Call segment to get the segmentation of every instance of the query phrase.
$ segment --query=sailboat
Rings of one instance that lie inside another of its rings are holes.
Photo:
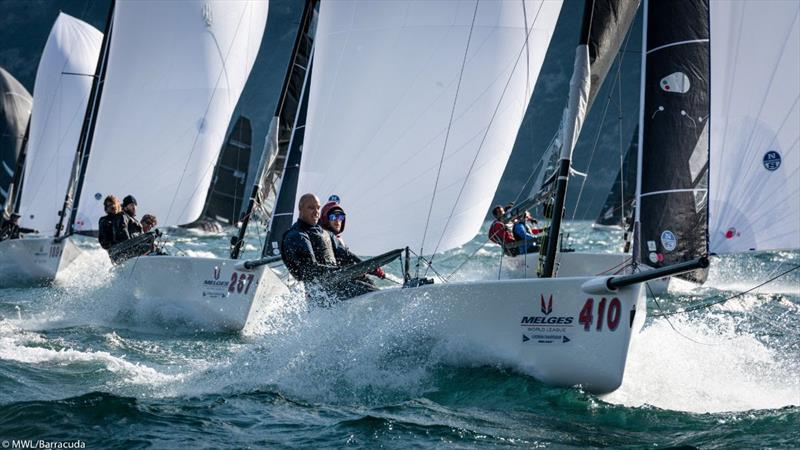
[[[393,2],[390,6],[340,1],[321,3],[314,43],[314,60],[297,192],[336,193],[348,207],[348,241],[357,253],[372,254],[409,244],[421,254],[434,255],[420,262],[434,265],[436,252],[462,245],[476,233],[502,170],[504,149],[510,150],[529,95],[561,5],[556,2]],[[560,222],[571,156],[593,84],[589,34],[593,22],[605,20],[600,12],[609,2],[588,1],[564,121],[554,210],[541,278],[432,284],[408,282],[403,288],[388,289],[351,299],[339,306],[347,316],[363,321],[413,317],[441,346],[456,340],[480,362],[514,368],[554,386],[580,385],[594,393],[613,392],[622,382],[630,339],[643,324],[646,313],[642,282],[708,267],[708,255],[731,251],[756,251],[800,247],[798,131],[798,80],[798,4],[749,2],[711,2],[711,126],[721,125],[710,133],[709,228],[710,247],[680,253],[680,258],[661,258],[663,266],[629,275],[553,278]],[[703,36],[687,40],[661,5],[649,10],[645,1],[645,18],[662,17],[663,27],[644,27],[643,60],[661,50],[696,44],[708,46],[707,26],[695,31]],[[634,248],[648,248],[653,237],[636,221]],[[686,73],[704,80],[709,67]],[[645,80],[643,94],[663,87]],[[735,178],[737,168],[745,167],[751,178]],[[762,49],[766,36],[775,41],[767,52]],[[491,154],[482,152],[484,140],[490,141]],[[491,48],[491,64],[480,57]],[[674,235],[679,249],[684,238]],[[674,193],[683,194],[687,188],[677,187]],[[647,214],[643,204],[638,219]]]
[[[562,5],[553,1],[497,2],[425,2],[405,1],[382,3],[337,1],[320,3],[297,188],[293,191],[339,195],[348,212],[348,241],[356,254],[381,254],[388,248],[410,246],[420,255],[434,254],[466,243],[478,232],[503,170],[532,93]],[[631,333],[644,322],[644,302],[639,284],[613,291],[587,287],[600,282],[592,278],[542,278],[437,284],[418,282],[426,274],[417,272],[405,289],[389,289],[348,300],[340,307],[349,311],[370,309],[369,315],[402,314],[408,308],[424,308],[444,337],[474,344],[476,349],[532,371],[543,380],[556,384],[580,384],[601,392],[619,386]],[[573,92],[565,116],[567,165],[590,93],[600,81],[591,75],[589,49],[591,17],[612,27],[618,25],[607,3],[602,1],[605,14],[593,14],[593,1],[587,8],[585,31],[577,48]]]
[[[6,217],[13,212],[11,203],[15,195],[15,190],[14,186],[19,184],[19,180],[15,179],[20,161],[24,161],[24,153],[22,152],[32,107],[32,98],[26,89],[9,73],[0,66],[0,206],[0,217],[5,213]]]
[[[65,205],[67,210],[64,215],[67,234],[93,233],[102,214],[102,201],[108,195],[135,195],[141,211],[155,215],[161,227],[190,224],[200,217],[228,124],[259,50],[266,23],[268,4],[262,1],[195,1],[173,2],[112,2],[104,45],[92,95],[80,141],[78,163]],[[112,284],[138,301],[155,302],[208,329],[242,330],[250,315],[256,297],[286,293],[286,287],[265,265],[251,266],[236,259],[167,255],[134,257],[114,267]]]
[[[86,23],[61,12],[54,24],[44,49],[37,71],[34,94],[34,108],[31,115],[26,145],[22,147],[15,173],[16,192],[7,210],[21,214],[21,225],[40,231],[39,235],[0,242],[0,280],[3,285],[36,283],[53,281],[60,269],[64,269],[77,257],[79,250],[71,240],[59,239],[58,227],[62,196],[66,191],[81,128],[83,115],[86,110],[103,36],[98,30]]]
[[[592,225],[593,228],[600,229],[624,230],[632,223],[635,194],[638,150],[638,129],[634,131],[631,144],[625,154],[619,171],[598,216]]]
[[[199,228],[206,231],[221,231],[221,225],[238,225],[246,196],[246,187],[252,143],[252,129],[250,119],[244,116],[239,116],[223,147],[214,171],[203,211],[199,220],[185,227],[190,228]]]

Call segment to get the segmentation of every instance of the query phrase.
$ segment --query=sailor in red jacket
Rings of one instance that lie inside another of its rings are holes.
[[[525,223],[525,219],[533,220],[527,212],[522,222],[518,223],[507,223],[502,220],[505,213],[505,209],[498,205],[492,210],[495,220],[491,225],[489,231],[489,238],[502,247],[505,254],[509,256],[517,256],[521,254],[533,253],[539,251],[538,241],[533,235],[529,233]],[[516,236],[513,231],[519,231],[521,236]],[[533,234],[539,234],[537,229]]]
[[[502,219],[505,213],[505,209],[502,206],[498,205],[493,208],[492,212],[495,219],[489,229],[489,238],[502,247],[505,253],[511,255],[514,249],[508,248],[507,246],[515,241],[514,236],[510,228],[510,225],[505,223]]]

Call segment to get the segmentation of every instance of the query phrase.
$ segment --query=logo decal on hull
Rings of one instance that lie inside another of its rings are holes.
[[[523,316],[520,322],[520,326],[524,327],[525,332],[522,335],[522,343],[531,344],[557,344],[566,343],[572,341],[565,334],[573,329],[575,318],[571,316],[561,316],[553,315],[553,296],[551,293],[546,300],[544,294],[540,294],[540,315],[533,315]]]
[[[543,295],[542,294],[540,298],[541,304],[541,310],[544,315],[548,315],[552,313],[553,301],[552,295],[551,294],[547,303],[546,303]]]
[[[558,334],[532,334],[529,336],[525,334],[522,334],[522,343],[547,344],[559,344],[566,343],[572,340],[566,336]]]
[[[215,266],[213,270],[213,276],[214,280],[219,280],[220,276],[220,270],[219,266]]]

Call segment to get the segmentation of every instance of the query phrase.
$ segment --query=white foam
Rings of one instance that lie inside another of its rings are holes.
[[[34,346],[45,344],[45,339],[35,334],[18,332],[11,336],[0,337],[0,359],[29,364],[48,364],[67,365],[92,363],[101,365],[110,372],[120,376],[122,381],[131,384],[152,386],[184,379],[182,374],[167,374],[142,364],[129,362],[122,356],[115,356],[105,351],[77,350],[69,348],[56,349]],[[55,343],[51,340],[47,340],[47,345],[51,346]]]
[[[702,320],[674,316],[669,320],[686,338],[675,332],[664,319],[657,319],[632,340],[623,384],[619,390],[603,398],[609,402],[632,406],[651,405],[661,408],[702,413],[707,412],[736,411],[778,408],[791,405],[800,405],[800,384],[798,355],[786,355],[768,347],[752,335],[738,331],[735,320],[730,317],[706,317]]]

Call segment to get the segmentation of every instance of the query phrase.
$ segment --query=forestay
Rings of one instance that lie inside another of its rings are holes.
[[[719,254],[755,250],[800,249],[800,88],[800,2],[794,1],[711,1],[711,156],[709,230],[710,252]]]
[[[268,6],[267,1],[214,1],[187,0],[167,2],[155,1],[118,2],[114,14],[107,75],[103,89],[88,165],[74,226],[78,232],[95,228],[102,213],[102,200],[107,194],[136,196],[142,213],[155,213],[161,226],[189,224],[199,218],[203,208],[214,168],[231,117],[259,50],[266,22]]]
[[[339,196],[348,215],[347,239],[355,253],[372,254],[407,245],[430,253],[456,247],[473,238],[480,228],[510,154],[561,9],[561,1],[427,1],[404,0],[388,2],[337,1],[322,2],[316,36],[307,121],[297,193],[314,192],[324,200],[333,193]]]
[[[36,107],[32,110],[23,187],[19,209],[24,227],[38,229],[43,235],[54,236],[73,163],[103,36],[99,31],[90,25],[66,14],[60,13],[51,31],[40,60],[35,81],[34,100]]]

